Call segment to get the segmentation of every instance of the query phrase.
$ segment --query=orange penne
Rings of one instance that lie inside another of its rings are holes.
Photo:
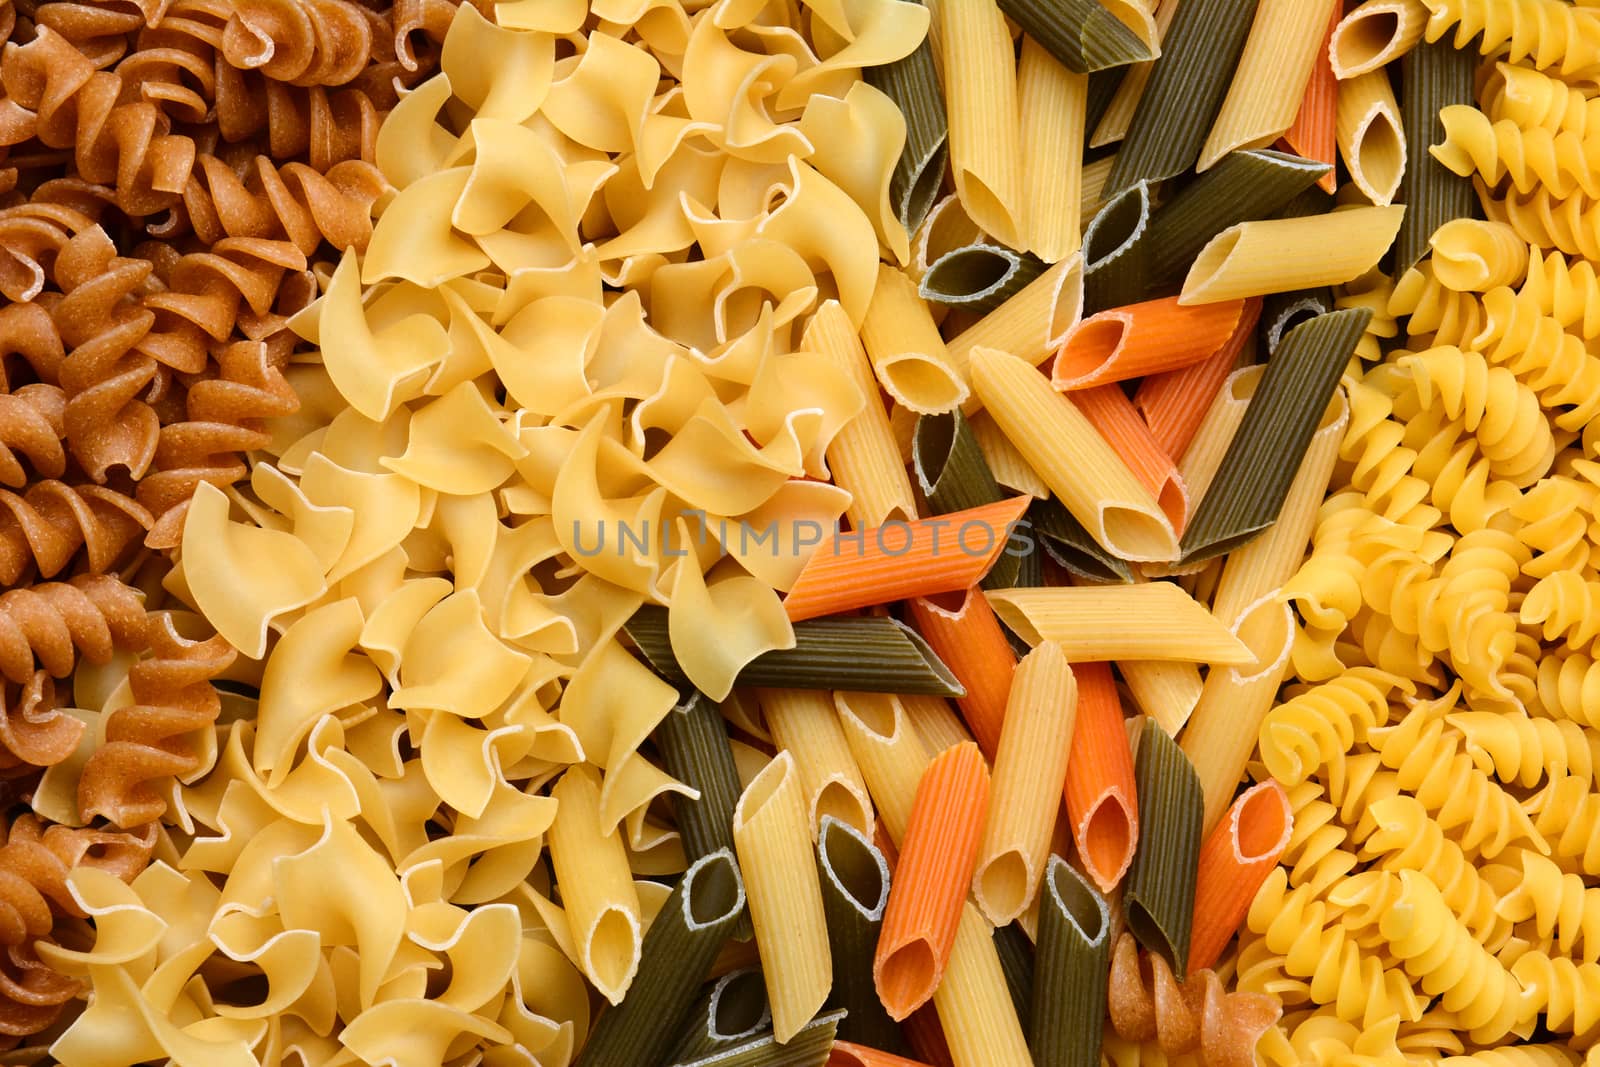
[[[1171,454],[1164,451],[1119,385],[1112,384],[1075,392],[1072,397],[1082,413],[1122,460],[1129,470],[1152,494],[1176,533],[1182,536],[1189,509],[1188,489]]]
[[[1191,975],[1212,965],[1217,960],[1247,914],[1251,901],[1287,847],[1293,830],[1293,815],[1287,795],[1280,783],[1269,779],[1243,792],[1204,842],[1199,856],[1188,971]]]
[[[1332,68],[1329,47],[1333,34],[1343,15],[1343,4],[1334,3],[1324,43],[1319,50],[1304,92],[1301,105],[1294,122],[1281,139],[1291,152],[1305,158],[1329,164],[1330,170],[1317,182],[1326,192],[1333,193],[1336,187],[1336,119],[1339,82]]]
[[[1081,321],[1068,335],[1053,364],[1052,383],[1059,390],[1079,390],[1190,366],[1214,354],[1231,338],[1246,307],[1243,299],[1203,305],[1180,306],[1175,296],[1102,311]]]
[[[874,981],[880,999],[891,1018],[902,1020],[929,1000],[942,977],[952,949],[971,878],[988,807],[989,775],[983,756],[975,744],[967,743],[948,749],[930,763],[919,782],[890,893],[874,959]]]
[[[907,604],[909,620],[964,687],[965,695],[956,699],[959,710],[986,757],[993,760],[997,751],[1016,658],[990,605],[979,589],[970,588],[960,593],[938,597],[910,599]]]
[[[1214,398],[1231,372],[1243,347],[1253,335],[1261,307],[1260,298],[1251,298],[1246,301],[1233,333],[1220,349],[1204,360],[1179,370],[1153,375],[1142,381],[1134,397],[1134,404],[1143,417],[1157,443],[1168,456],[1181,457],[1201,424]]]
[[[826,1067],[930,1067],[925,1064],[876,1049],[871,1048],[840,1040],[834,1042]]]
[[[970,509],[908,523],[893,521],[876,528],[835,535],[832,544],[819,549],[805,565],[783,602],[791,622],[922,596],[962,590],[977,585],[1006,546],[1011,527],[1020,518],[1033,498],[1021,496]]]
[[[1125,729],[1123,712],[1113,676],[1107,663],[1079,663],[1073,667],[1078,686],[1078,710],[1063,793],[1074,841],[1087,874],[1102,892],[1111,893],[1130,866],[1138,842],[1139,820],[1133,761]]]

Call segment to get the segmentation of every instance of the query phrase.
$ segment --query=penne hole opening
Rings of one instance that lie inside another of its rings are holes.
[[[747,968],[726,976],[714,986],[708,1013],[708,1035],[715,1039],[726,1040],[742,1038],[770,1025],[770,1013],[763,974],[759,968]]]
[[[1188,508],[1188,493],[1181,477],[1174,473],[1163,480],[1157,496],[1157,504],[1170,523],[1175,535],[1180,537],[1186,524]]]
[[[1211,278],[1218,274],[1230,258],[1245,233],[1241,226],[1235,226],[1218,235],[1204,247],[1191,266],[1188,278],[1202,281],[1199,286],[1190,286],[1186,281],[1184,289],[1204,289]],[[1208,302],[1201,300],[1191,300],[1181,297],[1179,303]]]
[[[919,353],[908,353],[898,357],[884,361],[881,368],[884,387],[899,404],[917,414],[928,414],[951,410],[965,401],[971,391],[951,368],[930,356]]]
[[[618,907],[609,907],[601,914],[593,927],[587,952],[589,965],[588,970],[597,988],[614,1004],[620,1000],[636,968],[639,936],[639,925],[635,917]]]
[[[1378,9],[1363,13],[1345,23],[1333,42],[1331,56],[1335,69],[1354,74],[1363,72],[1392,47],[1401,30],[1399,14],[1393,10]]]
[[[1033,881],[1029,863],[1019,849],[1009,849],[996,856],[981,868],[977,876],[974,892],[991,922],[998,926],[1010,921],[1025,910],[1030,899]]]
[[[1085,321],[1069,339],[1058,355],[1053,368],[1053,376],[1057,382],[1065,383],[1088,375],[1102,368],[1121,346],[1129,323],[1122,316],[1107,316]]]
[[[931,493],[945,470],[955,443],[956,425],[954,411],[921,416],[918,421],[913,436],[913,466],[924,494]]]
[[[930,594],[919,598],[933,612],[953,620],[961,619],[968,610],[977,587],[969,587],[968,589]]]
[[[1126,802],[1119,796],[1108,793],[1095,802],[1084,822],[1083,835],[1083,859],[1097,885],[1107,893],[1116,885],[1130,865],[1134,849],[1136,828],[1130,818]]]
[[[1104,207],[1091,223],[1083,238],[1082,255],[1086,274],[1100,269],[1126,251],[1143,232],[1147,224],[1149,211],[1148,188],[1143,181],[1119,195]]]
[[[925,938],[917,937],[890,952],[876,969],[875,982],[882,1002],[889,1015],[897,1021],[902,1020],[930,998],[938,981],[938,965],[932,946]]]
[[[957,173],[957,186],[960,200],[969,217],[987,228],[994,237],[1009,245],[1018,243],[1014,235],[1016,226],[1009,207],[982,179],[968,169]],[[1002,232],[995,226],[997,222],[1003,224],[1007,232]]]
[[[1246,793],[1241,804],[1237,805],[1232,817],[1236,859],[1242,862],[1263,859],[1284,848],[1292,831],[1292,814],[1286,793],[1272,782],[1264,782]]]
[[[1292,610],[1286,602],[1277,600],[1274,594],[1269,594],[1248,607],[1233,628],[1236,635],[1254,658],[1252,662],[1243,663],[1231,668],[1240,684],[1257,679],[1273,671],[1290,652],[1294,633]]]
[[[684,889],[683,901],[689,929],[698,929],[715,924],[737,914],[745,906],[745,896],[738,868],[730,851],[724,848],[700,859],[684,874],[687,884]]]
[[[1163,515],[1151,514],[1140,509],[1109,503],[1102,505],[1100,519],[1104,534],[1101,543],[1112,554],[1126,560],[1138,562],[1170,562],[1177,554],[1177,539],[1171,524]]]
[[[940,191],[948,159],[948,143],[942,140],[920,169],[916,171],[914,179],[903,195],[901,215],[912,229],[931,211]]]
[[[1045,878],[1045,887],[1056,907],[1076,928],[1080,936],[1091,945],[1099,943],[1109,935],[1110,919],[1108,909],[1104,901],[1065,860],[1058,856],[1052,856]]]
[[[866,732],[887,743],[898,734],[903,717],[903,710],[899,707],[898,698],[893,695],[867,692],[837,692],[835,696],[836,707],[841,715],[855,720]]]
[[[1061,271],[1059,282],[1053,292],[1050,306],[1051,316],[1048,328],[1046,350],[1052,350],[1060,345],[1073,327],[1080,321],[1083,309],[1083,261],[1081,252],[1075,252]]]
[[[811,813],[813,827],[820,827],[824,819],[832,818],[864,832],[871,827],[872,815],[867,800],[855,785],[840,778],[835,778],[824,783],[814,798]]]
[[[1363,178],[1364,192],[1385,204],[1398,188],[1404,171],[1405,150],[1399,129],[1386,113],[1375,110],[1366,120],[1357,138],[1353,153],[1360,162],[1359,171]]]
[[[823,873],[860,912],[866,919],[880,921],[887,905],[890,886],[890,875],[885,858],[862,831],[829,815],[823,819],[819,842]]]
[[[745,789],[736,806],[734,820],[735,832],[750,823],[761,809],[789,780],[794,765],[792,756],[786,751],[782,751],[761,770]]]

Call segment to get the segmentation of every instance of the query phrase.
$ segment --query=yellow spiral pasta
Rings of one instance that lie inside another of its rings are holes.
[[[1397,687],[1410,684],[1374,668],[1356,668],[1330,682],[1298,692],[1272,710],[1262,722],[1259,745],[1263,760],[1274,778],[1289,786],[1303,782],[1320,767],[1339,758],[1358,742],[1364,742],[1370,730],[1386,725],[1389,713],[1388,694]]]
[[[1600,793],[1591,792],[1589,783],[1579,776],[1559,776],[1554,778],[1524,804],[1536,830],[1547,840],[1552,859],[1577,866],[1586,875],[1600,875]]]
[[[1563,872],[1555,862],[1524,850],[1521,856],[1520,879],[1511,891],[1504,895],[1496,906],[1497,915],[1516,923],[1531,921],[1538,938],[1554,941],[1555,947],[1564,954],[1577,956],[1584,963],[1592,964],[1600,959],[1600,889],[1586,887],[1580,875]]]
[[[1565,1044],[1549,1044],[1510,1046],[1481,1050],[1465,1055],[1447,1057],[1440,1060],[1440,1067],[1569,1067],[1582,1061],[1580,1055]]]
[[[1495,952],[1511,933],[1510,923],[1497,912],[1499,897],[1462,849],[1414,797],[1401,794],[1374,802],[1371,810],[1379,828],[1364,843],[1362,856],[1377,859],[1379,867],[1386,871],[1415,870],[1425,874],[1439,890],[1446,903],[1479,943]]]
[[[1525,129],[1540,128],[1552,131],[1567,131],[1583,136],[1590,131],[1592,121],[1600,127],[1600,101],[1591,100],[1580,90],[1556,78],[1536,70],[1500,61],[1484,89],[1481,103],[1492,120],[1508,120]]]
[[[1489,219],[1508,223],[1522,239],[1543,249],[1556,249],[1563,253],[1590,259],[1600,259],[1600,230],[1596,230],[1597,210],[1600,206],[1595,200],[1581,194],[1563,198],[1554,195],[1540,186],[1524,195],[1512,192],[1502,198],[1494,197],[1479,181],[1480,196]]]
[[[1349,832],[1350,841],[1355,845],[1362,845],[1378,827],[1371,808],[1380,800],[1401,794],[1402,788],[1400,774],[1384,766],[1378,752],[1357,753],[1330,767],[1326,787],[1327,798],[1338,810],[1340,822]]]
[[[1396,282],[1387,307],[1389,316],[1406,319],[1405,332],[1410,337],[1425,337],[1438,344],[1465,344],[1482,329],[1482,312],[1478,301],[1469,294],[1458,292],[1444,285],[1438,278],[1430,258],[1407,270]]]
[[[1537,580],[1561,571],[1578,571],[1589,564],[1591,552],[1586,514],[1592,511],[1595,501],[1594,488],[1571,478],[1553,474],[1529,488],[1509,509],[1508,515],[1519,524],[1517,537],[1536,554],[1522,567],[1525,574]]]
[[[1540,298],[1531,292],[1514,293],[1503,286],[1485,295],[1482,300],[1484,327],[1470,342],[1472,348],[1482,352],[1492,364],[1504,365],[1522,382],[1537,393],[1540,403],[1550,410],[1550,418],[1559,429],[1583,429],[1600,414],[1600,359],[1588,351],[1581,339],[1566,331],[1560,319],[1543,314]]]
[[[1463,849],[1490,859],[1515,842],[1527,841],[1542,851],[1549,851],[1542,835],[1516,799],[1474,766],[1471,757],[1459,749],[1460,736],[1447,729],[1436,707],[1425,704],[1413,709],[1398,725],[1384,729],[1375,744],[1383,764],[1396,772],[1399,787],[1412,793],[1446,831],[1456,834]]]
[[[1470,1031],[1474,1041],[1492,1042],[1515,1032],[1524,1036],[1531,1030],[1533,1013],[1516,978],[1474,939],[1470,931],[1456,918],[1431,880],[1420,872],[1405,870],[1396,875],[1402,888],[1396,903],[1379,920],[1380,930],[1408,974],[1420,980],[1422,992],[1440,997],[1440,1007],[1456,1013],[1462,1027]]]
[[[1520,294],[1532,299],[1543,314],[1553,317],[1565,329],[1575,329],[1587,340],[1600,335],[1600,284],[1594,265],[1582,258],[1571,262],[1561,253],[1555,250],[1544,256],[1536,245],[1530,250],[1529,264]]]
[[[1600,63],[1600,14],[1553,0],[1424,0],[1432,15],[1425,32],[1426,40],[1437,41],[1454,27],[1454,46],[1461,49],[1474,45],[1486,56],[1506,49],[1511,63],[1529,61],[1540,70],[1555,68],[1564,76],[1581,74]]]
[[[1541,626],[1545,640],[1563,639],[1570,649],[1591,649],[1596,638],[1600,636],[1600,582],[1586,581],[1579,572],[1559,571],[1538,580],[1525,596],[1518,615],[1522,623]]]
[[[1325,799],[1322,787],[1314,781],[1306,781],[1287,789],[1294,818],[1290,840],[1283,853],[1280,861],[1287,874],[1289,884],[1294,887],[1308,886],[1312,893],[1320,896],[1331,885],[1355,869],[1360,860],[1354,853],[1341,847],[1348,838],[1348,831],[1338,823],[1338,810]]]
[[[1525,953],[1512,964],[1511,974],[1525,991],[1525,998],[1529,1005],[1543,1014],[1546,1028],[1558,1033],[1591,1034],[1600,1023],[1600,964],[1576,962],[1535,950]]]
[[[1282,956],[1285,973],[1307,979],[1310,998],[1314,1003],[1332,1006],[1339,1018],[1369,1025],[1399,1012],[1404,1001],[1414,1002],[1409,985],[1399,973],[1386,971],[1378,954],[1364,954],[1327,903],[1314,897],[1307,887],[1290,890],[1282,868],[1274,870],[1253,899],[1246,921],[1248,929],[1259,935],[1270,950]]]
[[[1509,119],[1494,121],[1477,108],[1453,104],[1442,109],[1439,116],[1445,131],[1445,141],[1430,148],[1430,153],[1447,169],[1463,177],[1475,174],[1492,187],[1507,179],[1518,192],[1525,194],[1540,186],[1554,197],[1568,197],[1580,192],[1590,196],[1600,195],[1600,140],[1564,130],[1558,132],[1542,127],[1523,128]]]
[[[1365,308],[1373,314],[1356,346],[1355,355],[1361,361],[1374,362],[1383,357],[1383,343],[1398,336],[1399,329],[1398,318],[1389,311],[1395,287],[1394,281],[1380,269],[1375,269],[1336,289],[1335,304],[1337,309]]]
[[[1439,227],[1430,238],[1432,271],[1442,284],[1456,291],[1483,293],[1497,286],[1515,284],[1523,280],[1527,267],[1527,245],[1508,224],[1466,218],[1452,220]]]
[[[1473,433],[1496,475],[1521,486],[1531,485],[1553,464],[1556,448],[1537,395],[1506,368],[1492,366],[1483,354],[1446,346],[1403,357],[1397,364],[1411,373],[1422,409],[1438,404],[1450,419],[1461,419],[1464,429]]]
[[[1491,770],[1502,781],[1532,788],[1544,777],[1571,774],[1595,781],[1600,769],[1600,736],[1587,733],[1582,726],[1570,721],[1555,721],[1514,713],[1464,711],[1448,715],[1445,720],[1463,733],[1466,749],[1482,770]]]
[[[1545,655],[1538,665],[1537,678],[1538,710],[1551,717],[1564,719],[1600,729],[1600,662],[1586,653],[1558,651]]]
[[[1463,438],[1460,423],[1444,419],[1442,412],[1435,410],[1409,420],[1406,429],[1406,443],[1416,449],[1411,474],[1429,487],[1429,502],[1458,532],[1469,533],[1485,528],[1522,498],[1516,486],[1494,475],[1491,462],[1480,454],[1472,437]]]

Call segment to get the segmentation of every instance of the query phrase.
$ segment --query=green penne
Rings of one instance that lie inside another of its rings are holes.
[[[1399,276],[1429,252],[1429,239],[1438,227],[1454,219],[1482,216],[1470,177],[1457,176],[1432,157],[1428,147],[1446,140],[1439,114],[1445,106],[1474,104],[1474,79],[1480,60],[1475,49],[1457,50],[1447,38],[1435,41],[1421,41],[1401,59],[1401,113],[1406,145],[1406,167],[1398,200],[1407,207],[1396,241],[1394,275]]]
[[[1149,239],[1151,210],[1150,190],[1147,183],[1140,182],[1108,199],[1085,231],[1082,249],[1084,268],[1084,315],[1088,316],[1110,308],[1135,303],[1143,298],[1147,282],[1149,262],[1153,247]]]
[[[1183,0],[1162,41],[1162,56],[1154,62],[1151,76],[1132,119],[1109,180],[1109,188],[1117,193],[1142,180],[1160,182],[1193,168],[1231,82],[1255,12],[1256,0]]]
[[[1071,572],[1092,580],[1132,582],[1132,571],[1125,562],[1109,554],[1062,504],[1053,497],[1030,505],[1027,518],[1041,547],[1056,562]],[[1028,584],[1018,581],[1019,587]]]
[[[913,436],[913,469],[930,508],[936,514],[946,514],[997,502],[1006,496],[994,478],[975,435],[960,409],[949,412],[919,417]],[[980,583],[985,588],[1006,588],[1016,584],[1023,557],[1003,551]]]
[[[1000,246],[981,242],[948,251],[930,264],[919,285],[919,295],[926,301],[977,311],[992,310],[1023,289],[1043,272],[1046,265],[1036,257]]]
[[[889,96],[906,120],[906,139],[890,183],[891,206],[909,232],[916,232],[938,197],[948,160],[948,132],[944,100],[930,42],[926,37],[907,57],[886,65],[864,67],[862,79]]]
[[[873,973],[874,955],[889,892],[890,874],[887,862],[875,845],[858,830],[830,815],[822,819],[817,842],[818,861],[835,986],[829,1003],[847,1012],[839,1027],[840,1038],[897,1053],[906,1048],[900,1027],[887,1014],[875,989]]]
[[[1032,993],[1032,1014],[1027,1036],[1035,1067],[1098,1067],[1108,982],[1111,939],[1109,910],[1105,900],[1088,881],[1059,856],[1050,857],[1040,891],[1037,956]]]
[[[623,1001],[602,1013],[575,1062],[576,1067],[610,1067],[617,1064],[656,1064],[667,1053],[673,1038],[693,1004],[697,990],[746,905],[743,884],[731,849],[724,848],[700,858],[689,867],[648,929],[641,945],[639,967]]]
[[[1354,308],[1321,315],[1297,325],[1286,334],[1271,360],[1207,491],[1184,532],[1179,548],[1185,562],[1199,561],[1230,552],[1252,539],[1276,519],[1306,450],[1345,367],[1372,314],[1369,308]]]
[[[771,1030],[771,1017],[763,974],[759,968],[751,967],[733,971],[719,978],[702,993],[690,1010],[680,1036],[665,1061],[671,1067],[697,1060],[723,1049],[750,1041]]]
[[[876,617],[828,617],[794,623],[795,647],[767,652],[753,659],[738,676],[737,685],[770,688],[836,689],[920,695],[965,696],[962,685],[919,635],[895,619]],[[647,663],[666,680],[677,685],[689,684],[671,649],[666,608],[646,605],[637,612],[623,627]]]
[[[829,1058],[844,1012],[833,1011],[819,1015],[807,1024],[786,1043],[778,1044],[771,1032],[699,1058],[683,1062],[679,1067],[823,1067]]]
[[[1157,211],[1151,220],[1149,277],[1152,289],[1179,285],[1197,254],[1211,238],[1236,223],[1272,217],[1326,173],[1328,165],[1275,151],[1254,150],[1231,152]]]
[[[1135,771],[1141,835],[1124,891],[1123,904],[1128,929],[1147,950],[1162,955],[1176,974],[1186,974],[1203,814],[1202,788],[1192,764],[1173,739],[1153,721],[1146,721],[1140,736]]]
[[[1024,1032],[1029,1031],[1033,1010],[1033,999],[1035,991],[1035,956],[1034,945],[1020,925],[1014,922],[994,930],[994,942],[1012,1001]]]
[[[1095,72],[1089,77],[1084,129],[1089,137],[1098,128],[1128,73],[1129,67],[1114,67]]]
[[[725,722],[717,705],[696,690],[663,719],[653,734],[668,773],[700,793],[697,799],[674,795],[673,806],[686,857],[692,861],[722,849],[732,850],[732,821],[741,787],[731,750]]]
[[[1262,311],[1256,327],[1269,355],[1275,353],[1285,334],[1303,322],[1334,310],[1333,293],[1326,287],[1271,295],[1264,297]]]
[[[1153,54],[1149,47],[1113,14],[1095,0],[999,0],[1000,9],[1066,68],[1077,73],[1089,73],[1152,59]]]

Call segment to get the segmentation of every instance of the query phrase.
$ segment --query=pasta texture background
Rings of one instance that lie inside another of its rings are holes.
[[[936,0],[0,0],[0,1061],[86,1067],[604,1067],[611,1048],[653,1067],[1271,1065],[1580,1062],[1600,1037],[1600,8],[1556,0]]]

